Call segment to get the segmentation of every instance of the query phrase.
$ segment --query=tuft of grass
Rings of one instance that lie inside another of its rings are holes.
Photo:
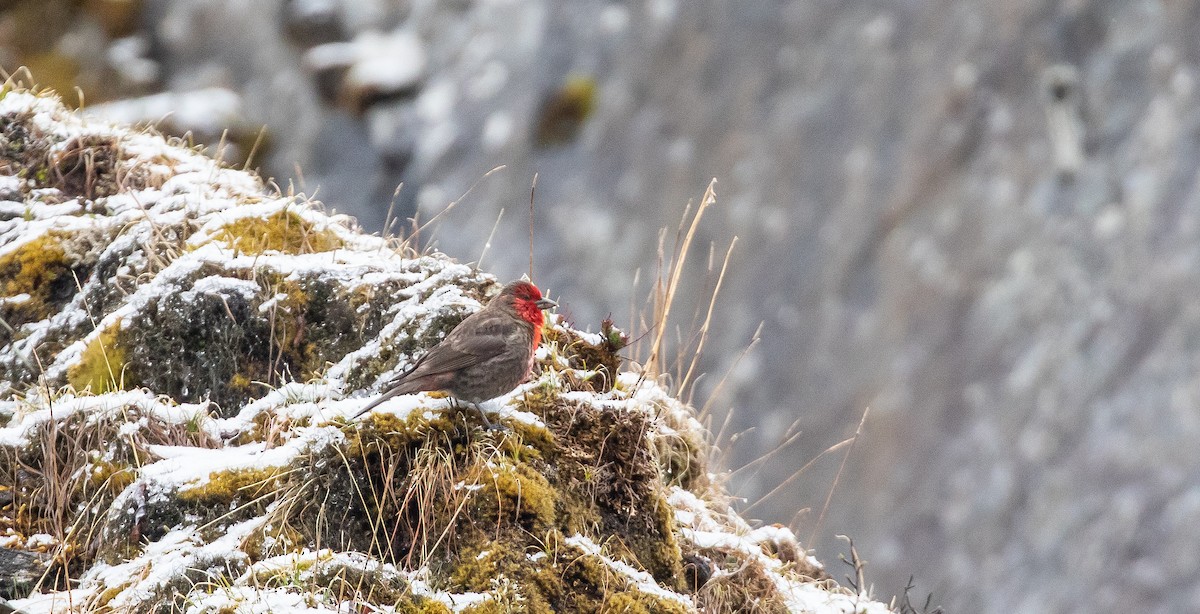
[[[761,562],[751,558],[740,562],[737,568],[713,577],[698,590],[695,597],[700,610],[704,612],[712,612],[750,614],[788,614],[789,610],[785,599]]]
[[[701,199],[700,203],[693,213],[690,206],[685,210],[676,237],[676,244],[669,260],[665,256],[665,231],[660,233],[659,244],[659,266],[660,274],[655,279],[651,297],[651,325],[646,331],[654,333],[645,359],[640,361],[643,366],[643,373],[650,378],[655,378],[664,371],[663,356],[664,345],[676,294],[680,286],[683,269],[705,211],[716,202],[715,187],[715,178],[710,183]],[[664,264],[666,279],[662,276]]]

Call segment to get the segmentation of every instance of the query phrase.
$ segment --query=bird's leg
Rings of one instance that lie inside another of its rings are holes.
[[[476,410],[484,424],[486,430],[503,430],[506,428],[501,424],[492,422],[487,416],[480,403],[467,401],[466,403],[470,405]],[[450,405],[458,412],[461,408],[459,401],[456,397],[450,396]]]
[[[478,412],[485,426],[485,429],[490,431],[503,430],[506,428],[502,424],[494,423],[490,421],[480,403],[472,403]]]

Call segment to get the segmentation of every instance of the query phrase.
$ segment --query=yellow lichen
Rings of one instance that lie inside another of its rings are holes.
[[[53,301],[55,290],[59,288],[65,276],[70,276],[72,264],[62,244],[62,237],[55,233],[49,233],[22,244],[19,248],[0,257],[0,294],[9,299],[25,295],[24,300],[6,301],[0,309],[0,315],[10,326],[15,327],[25,323],[44,319],[54,310]]]
[[[119,492],[134,481],[136,474],[135,468],[104,460],[92,460],[93,468],[89,476],[89,487],[94,488],[105,487],[114,494]]]
[[[252,255],[272,251],[294,254],[319,253],[340,248],[343,244],[342,240],[330,230],[318,230],[310,223],[294,212],[282,211],[266,217],[245,217],[225,225],[216,235],[216,239],[227,243],[238,252]]]
[[[120,324],[116,323],[103,331],[88,344],[81,353],[79,361],[68,369],[68,382],[77,390],[88,390],[97,394],[124,389],[128,386],[137,386],[136,376],[126,363],[126,353],[120,342],[118,335],[120,331]]]
[[[182,489],[176,494],[179,500],[186,503],[225,504],[241,499],[253,499],[265,492],[276,490],[275,482],[280,472],[280,468],[268,467],[266,468],[247,468],[211,473],[207,481],[199,485]]]

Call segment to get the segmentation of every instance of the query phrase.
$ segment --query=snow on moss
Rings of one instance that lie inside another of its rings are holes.
[[[544,329],[535,377],[508,394],[480,405],[507,430],[482,430],[478,417],[442,395],[426,393],[394,397],[358,422],[348,420],[497,289],[494,278],[438,254],[419,256],[355,229],[352,219],[324,214],[318,203],[268,190],[255,174],[234,170],[151,133],[79,118],[50,98],[10,91],[0,101],[0,263],[9,262],[13,282],[0,285],[0,308],[10,319],[0,338],[0,466],[29,515],[0,515],[6,545],[56,552],[58,563],[38,594],[14,603],[24,611],[184,609],[190,611],[625,611],[736,611],[748,598],[792,611],[883,613],[887,608],[834,586],[785,527],[751,527],[732,510],[708,464],[707,435],[691,410],[657,381],[620,370],[623,335],[606,323],[605,334],[581,333],[555,315]],[[31,465],[64,485],[56,499],[25,468]]]

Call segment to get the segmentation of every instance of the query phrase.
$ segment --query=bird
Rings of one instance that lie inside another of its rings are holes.
[[[370,411],[385,401],[397,395],[429,391],[445,391],[456,401],[464,401],[475,406],[488,429],[495,428],[478,404],[512,391],[530,375],[534,361],[534,354],[540,342],[545,310],[557,307],[557,303],[542,296],[541,292],[531,281],[519,280],[509,283],[481,310],[469,316],[447,334],[443,340],[425,353],[409,368],[389,382],[384,393],[353,416],[352,420]]]

